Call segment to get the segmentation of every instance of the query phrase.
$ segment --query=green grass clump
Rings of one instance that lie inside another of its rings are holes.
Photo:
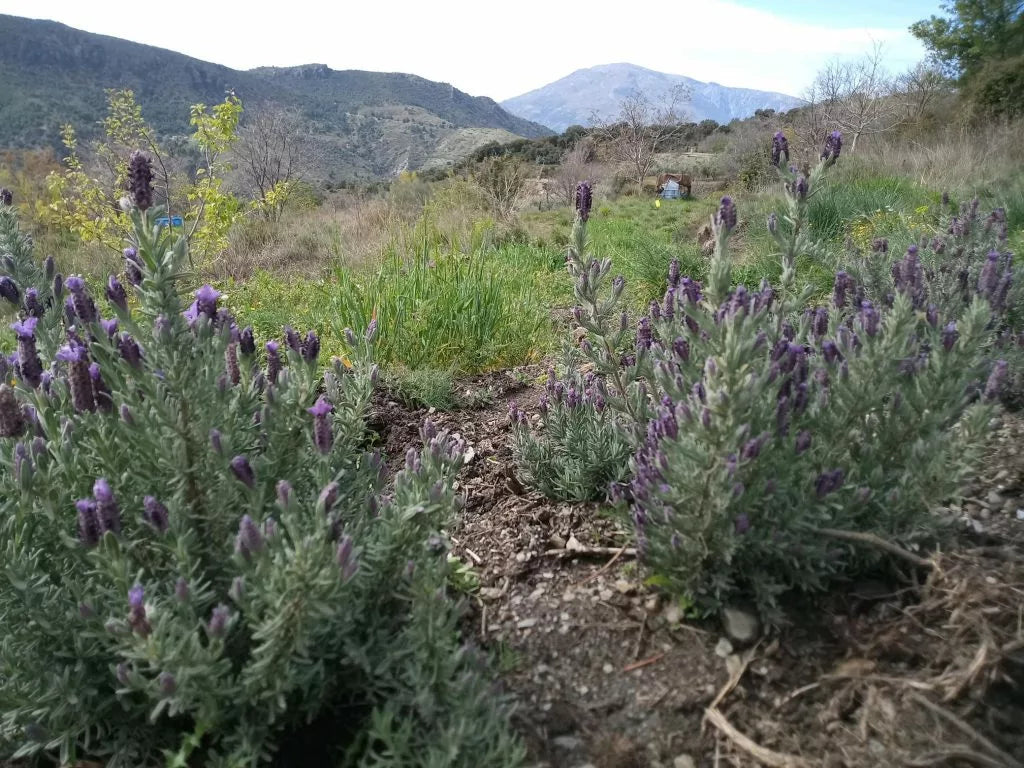
[[[452,371],[428,367],[415,369],[400,367],[389,373],[385,380],[387,388],[394,397],[408,407],[421,407],[434,408],[440,411],[448,411],[456,408],[457,402],[454,391],[454,377]]]
[[[228,289],[231,307],[243,324],[252,324],[260,336],[277,336],[286,322],[318,331],[326,354],[344,356],[347,348],[343,334],[348,327],[361,334],[375,317],[379,328],[378,360],[390,367],[401,366],[411,370],[426,368],[464,374],[517,365],[541,357],[552,343],[551,305],[570,301],[570,285],[553,251],[526,244],[509,244],[465,254],[426,246],[408,258],[393,250],[376,268],[337,269],[330,278],[283,280],[265,272]]]

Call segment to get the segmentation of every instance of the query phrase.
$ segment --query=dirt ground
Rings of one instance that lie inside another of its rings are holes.
[[[459,479],[467,505],[451,533],[452,551],[479,578],[466,628],[497,658],[503,683],[518,704],[516,720],[536,768],[687,768],[699,766],[1014,766],[1024,765],[1024,501],[1024,457],[1019,453],[1024,421],[1009,415],[996,432],[989,465],[963,505],[947,508],[963,531],[951,551],[933,554],[927,568],[904,570],[905,579],[864,580],[823,599],[790,605],[791,626],[745,645],[730,639],[719,621],[693,622],[662,596],[644,586],[624,528],[594,505],[553,503],[521,488],[512,469],[507,408],[513,399],[529,412],[539,396],[540,367],[529,367],[468,381],[464,386],[490,395],[485,407],[445,414],[411,410],[382,399],[376,423],[390,455],[401,457],[426,416],[462,435],[473,452]]]

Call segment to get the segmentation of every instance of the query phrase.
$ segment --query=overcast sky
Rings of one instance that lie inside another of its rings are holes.
[[[672,0],[600,2],[525,0],[492,3],[485,0],[340,0],[288,0],[271,4],[194,0],[136,3],[77,0],[0,0],[0,13],[50,19],[81,29],[162,47],[235,68],[323,63],[333,68],[407,72],[450,83],[471,94],[504,99],[532,90],[584,67],[621,61],[735,87],[748,87],[800,95],[817,69],[832,57],[851,57],[867,50],[875,40],[883,43],[890,69],[900,70],[923,58],[923,49],[907,30],[909,23],[938,12],[939,0]]]

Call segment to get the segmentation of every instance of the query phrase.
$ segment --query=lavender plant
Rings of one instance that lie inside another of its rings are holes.
[[[17,353],[0,363],[0,534],[5,578],[0,590],[0,759],[48,754],[67,765],[87,756],[114,766],[177,765],[241,766],[265,763],[285,744],[297,745],[307,760],[356,765],[431,765],[508,766],[520,763],[519,746],[506,727],[503,699],[494,696],[476,658],[458,645],[456,605],[445,594],[448,567],[437,532],[458,503],[451,486],[463,452],[458,440],[425,424],[422,451],[410,448],[404,467],[387,487],[382,457],[368,448],[365,418],[377,372],[372,360],[375,328],[349,342],[358,355],[351,370],[337,362],[320,376],[318,336],[292,330],[259,348],[250,329],[239,329],[210,285],[183,299],[181,283],[187,258],[185,241],[159,225],[145,156],[132,156],[128,208],[134,227],[122,278],[112,275],[99,302],[81,278],[57,274],[51,261],[38,265],[9,205],[0,207],[0,292],[16,312]],[[309,744],[306,727],[336,720],[322,744]]]
[[[521,480],[553,499],[572,501],[592,501],[604,498],[610,485],[625,479],[632,444],[621,426],[618,415],[607,407],[607,389],[602,379],[589,372],[583,375],[571,367],[560,380],[550,368],[545,392],[540,401],[541,434],[534,436],[526,413],[514,403],[509,407],[513,430],[513,451]]]
[[[877,560],[880,551],[863,542],[884,539],[910,545],[938,531],[943,521],[929,510],[957,491],[975,462],[1005,373],[1005,363],[984,371],[982,347],[991,310],[983,296],[951,316],[916,311],[913,289],[899,290],[888,305],[867,301],[850,276],[840,271],[829,305],[806,308],[812,292],[797,287],[796,264],[800,255],[823,255],[807,229],[807,201],[841,150],[841,136],[832,134],[815,168],[779,168],[787,206],[767,221],[783,262],[780,285],[734,286],[728,243],[737,219],[734,201],[724,197],[713,222],[716,244],[706,285],[682,276],[676,263],[670,265],[666,295],[638,320],[633,349],[623,349],[627,324],[615,307],[624,287],[619,277],[604,291],[611,264],[584,258],[586,210],[579,210],[568,265],[576,281],[577,317],[590,336],[581,345],[607,383],[606,403],[626,420],[635,446],[629,483],[613,486],[613,494],[634,523],[639,551],[656,584],[689,596],[700,609],[712,610],[739,593],[752,594],[766,619],[778,619],[776,597],[789,589],[816,590]],[[985,395],[979,399],[974,386],[980,381]]]
[[[886,239],[875,240],[869,254],[851,253],[851,273],[864,287],[865,295],[876,302],[890,304],[897,293],[906,293],[917,311],[944,316],[960,313],[977,297],[983,298],[990,308],[989,332],[983,343],[991,360],[1005,359],[1009,360],[1009,375],[1001,396],[1003,403],[1015,407],[1024,401],[1024,315],[1024,287],[1015,277],[1013,253],[1008,250],[1008,233],[1005,209],[997,207],[985,216],[981,214],[977,198],[960,205],[954,214],[941,217],[936,232],[910,244],[904,253],[894,253]],[[948,197],[944,197],[944,208],[949,209]]]

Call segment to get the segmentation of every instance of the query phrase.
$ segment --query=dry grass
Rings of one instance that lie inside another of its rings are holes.
[[[412,175],[396,181],[386,195],[337,195],[314,209],[286,210],[277,220],[247,218],[237,225],[231,236],[229,248],[210,268],[211,276],[216,279],[245,280],[260,270],[284,277],[319,277],[339,267],[351,268],[378,263],[386,252],[414,253],[425,240],[453,250],[468,251],[480,245],[496,229],[479,192],[466,180],[453,179],[431,186]]]
[[[1006,180],[1015,170],[1019,172],[1021,147],[1024,142],[1024,120],[986,123],[983,128],[964,122],[947,124],[925,139],[903,136],[881,136],[865,143],[863,158],[887,172],[903,175],[927,187],[969,194],[986,189]]]

